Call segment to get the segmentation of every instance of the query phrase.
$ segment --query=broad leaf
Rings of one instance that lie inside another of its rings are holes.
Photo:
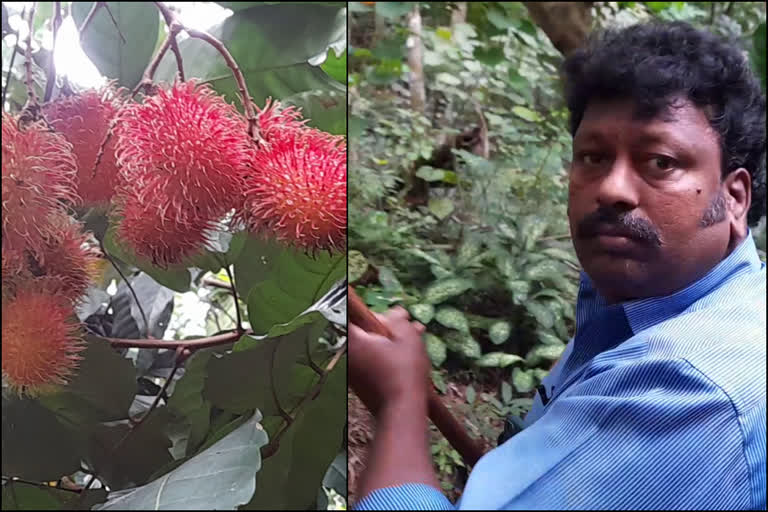
[[[132,89],[141,79],[144,71],[151,59],[158,38],[159,14],[155,6],[149,2],[107,2],[106,6],[111,10],[112,17],[105,7],[100,8],[82,35],[82,45],[85,52],[103,75],[117,80],[119,85]],[[77,27],[81,27],[94,2],[73,2],[72,7],[72,15]]]
[[[106,503],[93,510],[140,510],[144,509],[161,510],[210,510],[233,509],[249,501],[255,488],[255,476],[260,470],[262,461],[260,448],[268,443],[268,437],[260,423],[262,416],[258,410],[251,419],[206,450],[167,474],[141,487],[110,493]]]

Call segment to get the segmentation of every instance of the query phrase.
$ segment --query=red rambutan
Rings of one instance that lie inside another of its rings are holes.
[[[202,216],[197,215],[192,204],[184,205],[173,205],[160,187],[150,187],[131,188],[119,197],[118,211],[123,217],[118,227],[117,235],[135,254],[150,261],[155,265],[165,268],[171,265],[180,263],[201,250],[207,241],[206,230],[210,228],[210,223]]]
[[[29,249],[38,252],[50,229],[50,216],[63,210],[62,201],[76,203],[78,199],[73,185],[76,171],[76,164],[71,145],[59,134],[49,131],[42,122],[35,123],[20,131],[16,118],[2,114],[2,229],[3,247],[16,250]]]
[[[43,107],[44,114],[49,123],[72,144],[78,167],[77,191],[85,204],[100,206],[106,206],[114,194],[119,174],[115,153],[116,137],[112,136],[107,140],[101,159],[96,167],[97,157],[113,120],[118,113],[121,105],[123,90],[107,87],[100,90],[91,90],[72,96],[63,96]]]
[[[143,104],[132,104],[123,109],[116,129],[117,141],[116,154],[124,178],[135,188],[158,187],[172,207],[166,211],[166,218],[176,217],[177,224],[183,224],[190,218],[196,220],[220,217],[234,206],[242,184],[243,171],[252,158],[255,148],[247,133],[247,122],[232,105],[227,103],[207,86],[190,81],[175,84],[168,88],[158,88],[157,94],[146,99]],[[158,203],[157,209],[164,207]]]
[[[2,372],[9,385],[18,393],[34,396],[50,391],[54,386],[66,384],[67,380],[74,372],[80,359],[79,353],[84,349],[85,345],[78,331],[78,326],[72,316],[74,312],[72,306],[60,298],[50,294],[26,290],[21,292],[12,300],[2,302]]]
[[[251,232],[273,233],[277,239],[312,253],[318,250],[345,250],[347,201],[346,192],[346,146],[343,137],[333,136],[317,130],[307,128],[300,130],[287,130],[274,137],[258,151],[253,162],[253,172],[248,178],[243,207],[239,215]]]
[[[283,107],[281,103],[268,98],[263,109],[256,107],[259,130],[260,135],[265,141],[269,142],[274,136],[286,131],[291,131],[305,128],[305,124],[308,120],[301,120],[301,110],[294,106]]]

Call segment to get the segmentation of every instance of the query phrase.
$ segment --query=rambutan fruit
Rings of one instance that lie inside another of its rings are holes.
[[[72,144],[78,167],[77,184],[77,191],[85,204],[101,207],[107,206],[113,195],[118,182],[119,173],[115,154],[116,136],[110,136],[104,144],[111,123],[120,110],[124,90],[106,87],[99,90],[89,90],[79,94],[61,97],[43,107],[43,112],[48,122]],[[97,167],[96,162],[103,144],[102,154]]]
[[[279,240],[313,254],[318,250],[338,251],[346,249],[346,216],[347,208],[346,185],[346,146],[343,137],[333,136],[315,129],[305,129],[299,130],[287,130],[272,138],[256,155],[252,164],[253,171],[248,178],[244,202],[239,217],[250,231],[273,235]]]
[[[87,236],[81,230],[82,226],[76,222],[71,222],[68,217],[59,217],[54,223],[55,227],[46,239],[43,247],[44,257],[38,262],[32,254],[27,255],[28,264],[39,289],[68,300],[75,303],[85,294],[92,281],[94,264],[97,258],[93,251],[86,245]]]
[[[202,216],[197,215],[192,204],[182,205],[174,205],[159,187],[142,187],[125,191],[120,197],[117,209],[122,218],[118,227],[117,236],[131,250],[138,256],[147,259],[155,265],[165,268],[182,262],[191,256],[202,250],[207,241],[206,230],[210,228],[210,223]]]
[[[20,290],[16,297],[2,303],[2,369],[3,375],[10,387],[20,394],[35,396],[51,391],[55,386],[66,384],[69,377],[74,373],[81,358],[79,354],[85,347],[76,322],[73,318],[73,306],[55,295],[34,290]]]
[[[281,103],[268,98],[263,109],[256,106],[259,131],[261,138],[268,142],[275,136],[287,131],[303,129],[307,120],[301,120],[301,110],[294,106],[283,107]]]
[[[2,251],[2,301],[10,298],[15,294],[19,284],[23,282],[27,273],[21,251],[10,249],[3,246]]]
[[[50,231],[50,216],[63,210],[62,202],[77,203],[78,199],[73,185],[76,172],[76,162],[70,145],[62,135],[49,131],[42,121],[31,124],[24,129],[19,129],[16,118],[2,114],[2,231],[3,247],[16,250],[28,249],[39,252],[43,241]]]
[[[168,208],[163,216],[155,214],[155,218],[173,219],[180,228],[190,217],[196,221],[220,217],[234,206],[242,185],[243,171],[252,158],[256,147],[249,138],[246,119],[207,86],[188,81],[176,83],[169,87],[159,88],[156,95],[148,97],[143,104],[132,104],[123,108],[116,131],[118,137],[116,151],[117,159],[126,182],[140,188],[157,187],[167,199],[167,205],[155,204],[155,209]]]

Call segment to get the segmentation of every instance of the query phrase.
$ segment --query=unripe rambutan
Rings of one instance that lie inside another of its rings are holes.
[[[256,154],[253,163],[253,171],[248,180],[243,208],[239,215],[251,232],[273,233],[279,240],[313,253],[319,250],[345,250],[347,201],[346,192],[346,148],[343,137],[338,137],[313,129],[285,131],[275,137]]]
[[[42,122],[31,124],[23,131],[18,128],[16,118],[2,114],[2,229],[3,247],[16,250],[28,249],[39,252],[43,241],[50,231],[50,215],[63,211],[62,201],[76,203],[78,199],[73,186],[76,169],[76,164],[71,145],[59,134],[49,131]]]
[[[96,166],[97,157],[113,120],[118,113],[121,105],[123,90],[106,87],[100,90],[90,90],[71,96],[63,96],[43,107],[44,114],[49,123],[72,144],[78,167],[77,191],[85,204],[105,207],[111,199],[117,186],[119,173],[115,153],[116,139],[114,135],[108,139],[101,158]]]
[[[58,297],[37,291],[20,290],[15,299],[2,303],[2,372],[9,385],[20,394],[35,396],[51,390],[54,386],[66,384],[67,378],[73,374],[80,359],[79,353],[85,348],[76,323],[72,318],[73,307]]]
[[[170,206],[164,216],[169,219],[176,217],[176,224],[184,224],[188,218],[209,220],[222,215],[233,207],[242,185],[242,176],[246,165],[252,158],[255,148],[248,135],[247,122],[232,105],[228,104],[208,87],[190,81],[175,84],[169,88],[158,88],[157,95],[147,98],[143,104],[132,104],[123,109],[116,130],[118,138],[116,152],[121,171],[126,181],[139,188],[158,187],[168,200],[168,205],[156,204],[157,209]]]
[[[136,254],[163,268],[179,263],[203,249],[207,239],[205,233],[211,224],[204,218],[194,216],[194,205],[174,206],[159,187],[148,187],[124,192],[120,197],[118,209],[123,218],[118,227],[117,236]]]

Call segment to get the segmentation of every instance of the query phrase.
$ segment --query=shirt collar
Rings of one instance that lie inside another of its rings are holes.
[[[581,271],[581,283],[579,295],[579,309],[592,313],[578,318],[577,324],[581,325],[597,314],[605,313],[607,310],[622,309],[634,334],[679,314],[696,301],[703,297],[737,274],[759,270],[762,266],[750,231],[734,251],[701,278],[683,289],[670,295],[629,301],[608,307],[606,299],[600,295],[594,287],[592,282],[585,272]]]

